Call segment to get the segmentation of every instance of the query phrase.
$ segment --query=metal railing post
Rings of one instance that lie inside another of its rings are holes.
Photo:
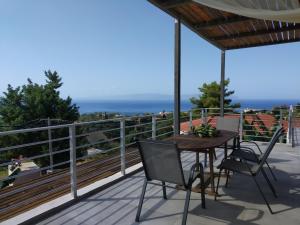
[[[193,122],[193,111],[191,111],[193,110],[189,111],[189,131],[192,131],[192,127],[193,125],[192,120]]]
[[[205,124],[209,123],[208,122],[208,110],[209,109],[205,108],[205,116],[204,114]]]
[[[74,199],[77,198],[77,180],[76,161],[76,129],[75,124],[73,124],[69,126],[69,136],[70,154],[70,168],[71,186],[71,194]]]
[[[48,129],[48,135],[49,145],[48,143],[49,152],[50,168],[51,173],[53,170],[53,152],[52,137],[52,132],[51,128],[49,128]],[[52,126],[51,125],[51,121],[49,117],[48,117],[47,121],[48,127]]]
[[[153,113],[152,118],[152,139],[155,140],[156,138],[156,117]]]
[[[120,153],[121,169],[121,174],[123,175],[127,174],[125,172],[126,167],[125,150],[126,146],[124,145],[126,145],[125,136],[126,136],[125,131],[125,120],[124,118],[120,120]]]
[[[288,118],[288,123],[287,138],[287,144],[292,144],[292,148],[293,147],[294,139],[293,141],[294,136],[293,133],[292,118],[293,110],[293,106],[291,105],[289,109]]]
[[[203,124],[207,124],[207,109],[205,108],[206,109],[202,109],[201,112],[201,120]]]
[[[243,139],[243,112],[241,109],[240,114],[240,129],[239,127],[240,135],[240,141],[244,140]]]
[[[280,121],[279,122],[282,127],[283,118],[283,115],[282,108],[280,108]],[[284,142],[283,141],[283,137],[281,136],[279,140],[280,140],[280,143]]]

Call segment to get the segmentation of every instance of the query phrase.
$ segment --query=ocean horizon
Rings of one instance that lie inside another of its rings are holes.
[[[98,112],[117,113],[129,115],[147,113],[158,113],[164,111],[168,112],[173,111],[173,100],[78,100],[73,102],[80,107],[79,110],[81,114]],[[264,100],[260,99],[239,99],[237,100],[233,100],[233,103],[241,103],[241,108],[246,109],[246,108],[255,109],[264,109],[269,110],[277,106],[287,105],[288,106],[297,104],[300,100],[286,99],[268,99]],[[192,105],[188,99],[186,99],[181,101],[181,111],[187,111],[191,109]]]

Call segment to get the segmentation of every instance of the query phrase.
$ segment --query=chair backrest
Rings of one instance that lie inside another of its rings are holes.
[[[217,117],[217,122],[216,126],[217,130],[224,130],[233,131],[238,133],[239,132],[240,122],[240,118],[231,118],[221,117]],[[226,143],[231,146],[233,146],[233,139],[229,141]]]
[[[138,140],[138,146],[147,180],[154,180],[163,181],[180,185],[186,186],[184,178],[180,156],[179,151],[175,143],[165,142],[161,141],[147,140]]]
[[[257,167],[256,165],[255,171],[256,173],[262,168],[271,152],[273,149],[275,145],[279,139],[284,133],[284,130],[282,126],[279,126],[274,133],[264,153],[263,153],[260,158],[260,162]]]

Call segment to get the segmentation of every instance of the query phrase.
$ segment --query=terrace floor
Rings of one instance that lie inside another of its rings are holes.
[[[280,225],[284,224],[293,225],[300,225],[300,148],[292,148],[282,144],[277,144],[275,149],[271,154],[269,161],[275,172],[278,178],[277,182],[273,182],[278,193],[278,199],[274,198],[262,177],[259,180],[263,187],[267,197],[275,214],[271,215],[263,201],[252,179],[235,173],[230,180],[228,188],[224,187],[225,179],[221,180],[221,184],[219,192],[222,196],[216,201],[213,200],[213,196],[206,195],[206,209],[201,209],[200,194],[192,193],[187,224],[201,224],[205,225],[214,224],[244,224],[248,225],[257,224],[263,224]],[[142,171],[114,185],[109,188],[81,201],[38,223],[39,225],[85,224],[94,225],[94,224],[117,225],[137,224],[134,221],[144,176]],[[141,224],[161,225],[168,224],[181,224],[182,213],[184,204],[185,192],[171,189],[167,189],[168,195],[168,200],[162,199],[162,192],[160,187],[149,185],[147,189],[146,195],[141,216]],[[182,156],[186,169],[194,161],[195,155],[192,153],[184,153]],[[222,157],[222,150],[217,150],[218,162]]]

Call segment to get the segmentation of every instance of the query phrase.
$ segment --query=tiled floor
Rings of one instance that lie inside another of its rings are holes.
[[[201,208],[200,194],[192,193],[187,224],[199,224],[208,225],[229,224],[233,225],[240,224],[250,225],[254,224],[271,225],[300,225],[300,148],[292,148],[282,144],[278,144],[272,153],[269,161],[275,172],[278,178],[277,182],[273,181],[279,196],[276,200],[261,176],[259,180],[262,185],[268,199],[275,214],[271,215],[263,201],[252,179],[235,173],[230,180],[228,189],[224,187],[224,179],[221,180],[220,194],[223,194],[215,202],[212,196],[206,196],[206,209]],[[40,222],[39,225],[58,225],[85,224],[92,225],[96,224],[111,225],[122,225],[137,224],[134,221],[144,176],[141,172],[93,196],[83,200],[76,204]],[[160,187],[149,185],[147,190],[142,212],[141,217],[141,224],[161,225],[181,224],[182,213],[184,204],[185,192],[167,189],[169,199],[165,201],[162,197],[162,192]],[[184,153],[183,158],[184,164],[187,169],[194,161],[195,155],[191,153]],[[217,151],[219,161],[222,157],[222,150]]]

